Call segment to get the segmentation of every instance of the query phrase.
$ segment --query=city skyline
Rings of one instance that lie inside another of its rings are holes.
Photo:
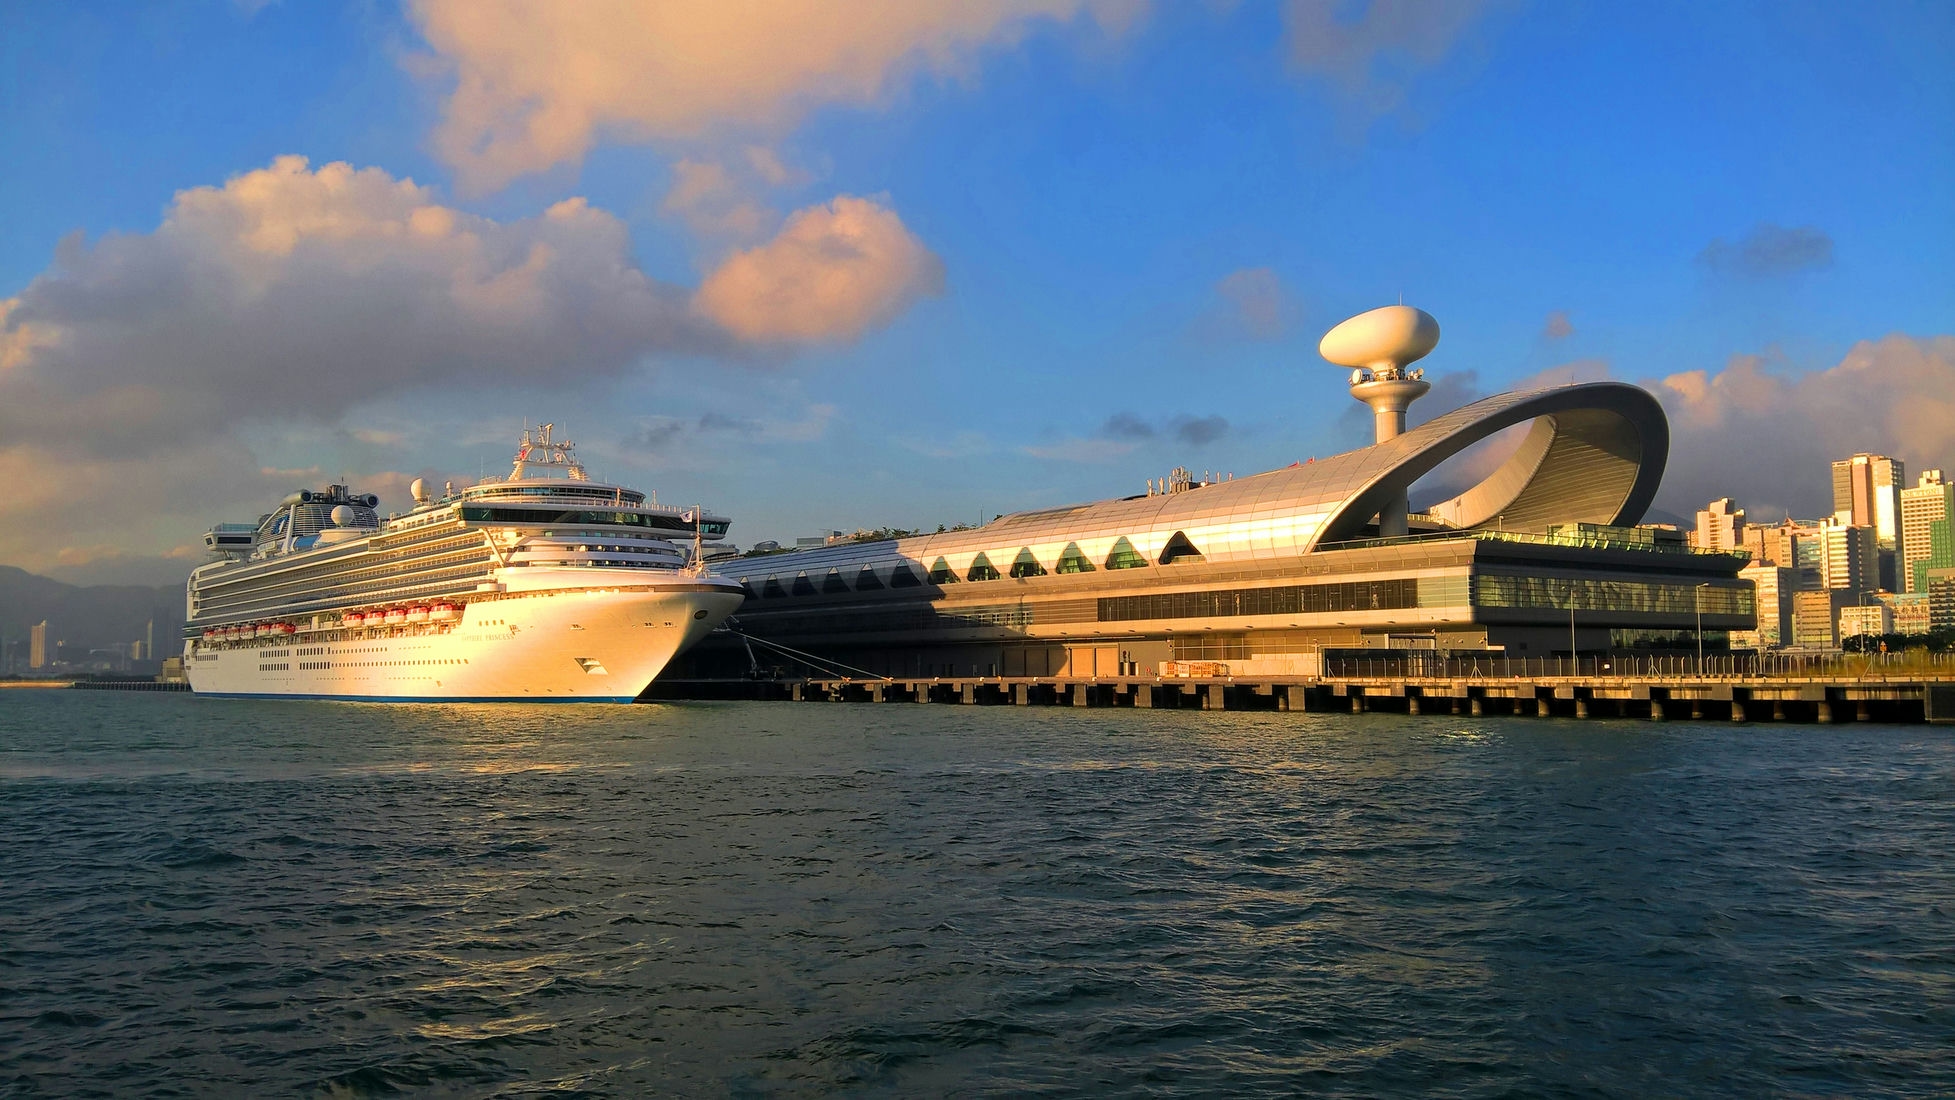
[[[1314,345],[1333,322],[1402,297],[1442,323],[1424,416],[1530,381],[1611,377],[1648,386],[1669,413],[1675,446],[1658,507],[1684,521],[1707,500],[1732,496],[1758,521],[1828,512],[1827,464],[1861,451],[1891,455],[1911,471],[1955,465],[1955,325],[1949,316],[1955,80],[1939,62],[1955,44],[1955,14],[1932,5],[1661,8],[1393,3],[1114,9],[1069,3],[777,13],[728,26],[709,7],[510,7],[429,2],[342,10],[259,4],[19,7],[5,16],[10,97],[0,125],[17,167],[1,184],[15,229],[0,246],[0,473],[19,488],[0,501],[0,561],[71,581],[164,580],[200,561],[204,526],[254,517],[289,490],[344,478],[402,508],[413,476],[465,481],[503,467],[517,425],[555,419],[610,476],[731,513],[738,543],[861,526],[929,526],[1132,492],[1175,465],[1247,473],[1361,446],[1369,428]]]

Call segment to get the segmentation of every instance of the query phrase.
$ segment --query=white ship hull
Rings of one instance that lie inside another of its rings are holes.
[[[673,657],[719,625],[743,600],[737,587],[684,582],[668,574],[659,582],[634,584],[635,576],[614,576],[607,585],[506,593],[467,602],[457,623],[385,627],[375,630],[302,631],[280,639],[241,644],[186,643],[184,666],[194,692],[207,695],[401,701],[506,701],[629,702],[645,689]],[[544,581],[541,570],[525,580]]]

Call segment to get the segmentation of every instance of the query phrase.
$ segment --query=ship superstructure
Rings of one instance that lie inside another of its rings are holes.
[[[204,538],[215,559],[194,571],[188,583],[184,665],[194,691],[213,694],[307,696],[400,700],[632,700],[674,656],[719,625],[744,599],[739,583],[706,575],[703,563],[732,550],[722,543],[731,520],[699,509],[665,506],[636,490],[591,479],[573,448],[547,425],[523,432],[510,475],[435,494],[417,479],[410,511],[381,519],[378,498],[339,486],[294,492],[255,524],[218,524]]]

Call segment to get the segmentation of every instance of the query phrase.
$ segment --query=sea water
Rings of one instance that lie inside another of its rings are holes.
[[[334,704],[65,691],[0,692],[0,1096],[1061,1094],[1430,1096],[1955,1095],[1955,731],[1927,726],[1718,724],[809,703],[527,707]]]

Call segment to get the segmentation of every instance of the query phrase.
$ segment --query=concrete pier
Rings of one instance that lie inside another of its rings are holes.
[[[731,680],[659,680],[644,694],[644,699],[734,699],[800,701],[909,701],[920,703],[1151,709],[1380,712],[1433,717],[1509,715],[1587,719],[1624,718],[1659,721],[1683,716],[1710,721],[1831,723],[1850,713],[1852,721],[1955,723],[1955,676],[1764,677],[1722,676],[1311,677],[1238,679],[1230,677],[1127,677],[1114,678],[981,677]]]

